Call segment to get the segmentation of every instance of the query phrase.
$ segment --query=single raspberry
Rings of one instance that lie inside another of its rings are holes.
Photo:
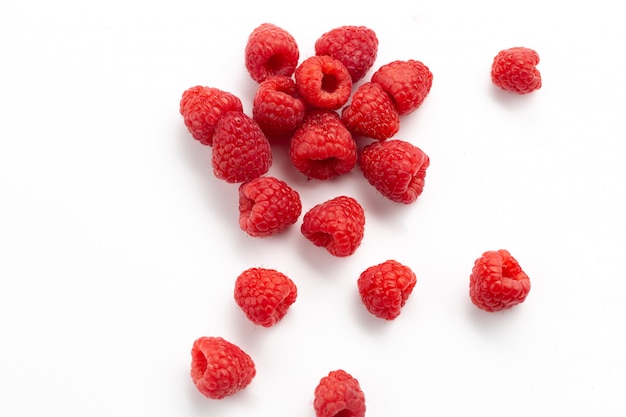
[[[366,180],[384,196],[392,201],[407,204],[414,202],[422,193],[425,181],[426,170],[430,163],[429,157],[418,147],[406,141],[399,139],[395,139],[386,141],[370,143],[363,148],[360,157],[360,168]]]
[[[366,82],[359,86],[352,97],[351,103],[342,110],[341,119],[350,132],[355,135],[363,136],[379,140],[384,140],[393,136],[399,131],[400,125],[400,118],[389,95],[384,91],[380,85],[370,82]]]
[[[327,55],[321,56],[312,56],[303,61],[295,70],[295,80],[298,90],[304,101],[312,107],[321,109],[336,110],[342,107],[349,99],[352,92],[352,80],[348,71],[342,62]]]
[[[516,259],[515,260],[507,250],[485,251],[475,262],[470,278],[470,299],[479,308],[489,312],[493,312],[508,309],[524,301],[529,292],[531,287],[529,278],[522,270]]]
[[[179,110],[186,126],[194,139],[205,145],[212,145],[212,139],[216,125],[220,118],[226,113],[231,111],[242,112],[243,108],[242,103],[239,98],[228,92],[216,88],[204,86],[194,86],[183,92],[179,106]]]
[[[388,320],[393,320],[399,316],[402,308],[416,285],[416,276],[410,268],[394,260],[388,260],[384,262],[370,267],[361,273],[357,283],[361,299],[366,308],[369,312],[377,317]]]
[[[319,384],[315,387],[313,406],[317,417],[363,417],[366,411],[365,398],[364,394],[357,379],[342,369],[332,371],[320,380]]]
[[[380,84],[383,88],[392,98],[397,111],[401,115],[409,114],[419,108],[428,94],[431,88],[433,79],[433,75],[427,66],[420,61],[412,60],[396,60],[381,66],[372,76],[371,81]]]
[[[308,113],[300,127],[295,131],[290,143],[289,155],[292,163],[298,171],[310,178],[324,180],[347,173],[354,168],[358,157],[356,143],[351,134],[343,124],[339,116],[334,111],[326,110],[313,110]]]
[[[540,60],[538,53],[531,49],[523,47],[516,47],[500,51],[495,57],[492,64],[491,75],[492,82],[503,90],[510,91],[520,94],[526,94],[541,88],[542,84],[541,76],[539,71],[536,67]]]
[[[268,237],[282,232],[297,221],[302,211],[301,199],[298,193],[285,182],[274,177],[268,176],[261,176],[241,184],[239,188],[239,224],[241,229],[253,237]]]
[[[217,123],[213,137],[212,154],[212,161],[213,171],[216,177],[230,183],[238,183],[247,181],[265,174],[269,169],[272,163],[272,156],[269,142],[258,125],[252,118],[241,112],[231,112],[224,115]]]
[[[245,49],[245,65],[252,79],[260,83],[271,76],[281,75],[291,77],[294,72],[299,60],[299,51],[297,43],[294,37],[286,30],[270,23],[263,23],[252,31],[249,36]]]
[[[259,125],[268,138],[279,137],[292,134],[295,130],[302,122],[306,113],[306,107],[305,103],[299,96],[294,80],[286,76],[273,76],[260,83],[253,100],[253,105],[252,112],[253,118]]]
[[[344,64],[350,74],[353,83],[361,80],[373,65],[377,56],[378,48],[378,38],[373,30],[364,26],[342,26],[333,29],[325,33],[315,41],[315,51],[316,55],[327,55],[339,60]]]
[[[265,327],[271,327],[282,319],[286,314],[290,306],[297,300],[297,288],[293,281],[285,275],[277,270],[264,268],[251,268],[244,271],[237,277],[234,292],[234,299],[249,320],[258,325]]]
[[[256,373],[255,364],[249,355],[236,345],[220,337],[201,337],[194,341],[191,351],[191,377],[198,390],[207,397],[213,399],[220,399],[232,395],[245,388],[250,384]]]
[[[346,196],[339,196],[314,206],[304,215],[301,227],[301,233],[316,246],[323,247],[333,256],[346,257],[353,254],[361,244],[364,235],[365,215],[363,208],[354,198]]]

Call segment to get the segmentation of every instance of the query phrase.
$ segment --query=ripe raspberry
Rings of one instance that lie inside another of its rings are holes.
[[[355,135],[359,135],[379,140],[384,140],[390,138],[398,132],[400,127],[400,121],[399,116],[389,95],[383,91],[382,87],[375,83],[367,82],[359,86],[353,95],[351,103],[342,110],[341,117],[342,121],[351,133]]]
[[[393,320],[399,316],[402,308],[416,285],[416,276],[410,268],[394,260],[388,260],[380,264],[368,268],[360,274],[357,282],[360,295],[363,303],[368,311],[377,317],[388,320]]]
[[[253,237],[267,237],[280,233],[296,222],[302,212],[302,207],[299,194],[285,182],[274,177],[262,176],[241,184],[239,188],[239,224],[241,229]]]
[[[352,89],[352,79],[347,69],[340,61],[329,56],[324,55],[322,56],[312,56],[303,61],[295,70],[295,80],[298,90],[304,101],[312,107],[321,109],[336,110],[342,107],[349,99]]]
[[[224,115],[217,123],[213,137],[212,154],[212,161],[213,171],[216,177],[230,183],[244,182],[260,176],[267,172],[272,163],[272,156],[269,142],[258,125],[252,118],[241,112],[231,112]]]
[[[271,76],[281,75],[291,77],[294,72],[299,60],[299,49],[294,37],[284,29],[269,23],[264,23],[254,29],[249,36],[245,49],[245,65],[252,79],[260,83]]]
[[[385,197],[395,202],[406,204],[413,203],[422,193],[425,181],[426,170],[430,163],[429,157],[418,147],[406,141],[399,139],[394,139],[386,141],[370,143],[363,148],[360,157],[360,168],[368,182],[378,190]]]
[[[491,74],[492,82],[497,86],[504,90],[511,91],[520,94],[526,94],[541,88],[542,82],[540,73],[536,67],[540,60],[537,52],[531,49],[523,47],[516,47],[500,51],[495,57],[492,64]]]
[[[433,79],[433,75],[427,66],[420,61],[412,60],[403,61],[401,60],[396,60],[382,66],[372,76],[371,81],[380,84],[387,93],[391,96],[397,111],[401,115],[409,114],[419,108],[428,94],[431,88]]]
[[[237,277],[234,292],[234,299],[249,320],[258,325],[265,327],[270,327],[280,321],[286,314],[290,306],[297,300],[297,288],[293,281],[282,273],[272,269],[260,268],[251,268],[244,271]]]
[[[470,298],[477,307],[488,312],[493,312],[508,309],[524,301],[529,292],[531,287],[529,278],[522,270],[516,259],[512,257],[508,251],[502,250],[484,252],[481,257],[476,260],[470,277]]]
[[[314,400],[313,405],[316,413],[316,417],[363,417],[366,411],[365,398],[364,394],[357,379],[345,371],[341,370],[332,371],[326,376],[321,379],[314,392]]]
[[[310,178],[324,180],[347,173],[355,167],[357,159],[357,151],[356,144],[351,134],[343,124],[339,116],[334,111],[326,110],[311,110],[301,125],[295,132],[290,142],[289,156],[292,163],[298,171]]]
[[[216,88],[204,86],[195,86],[184,91],[180,101],[179,110],[186,126],[194,139],[205,145],[212,145],[212,139],[216,124],[224,114],[231,111],[242,112],[243,108],[242,103],[239,98],[230,93]]]
[[[253,109],[252,107],[253,118],[259,125],[268,138],[278,137],[292,134],[295,130],[302,122],[306,113],[306,106],[304,102],[298,95],[295,82],[292,78],[285,76],[273,76],[260,83],[253,100]]]
[[[323,34],[315,43],[315,51],[316,55],[327,55],[339,60],[344,64],[350,74],[353,83],[361,80],[373,65],[377,56],[378,46],[378,40],[376,34],[372,29],[362,26],[342,26],[333,29]]]
[[[301,233],[316,246],[323,247],[333,256],[346,257],[353,254],[360,245],[364,236],[365,214],[363,208],[354,198],[346,196],[340,196],[314,206],[304,215],[301,227]]]
[[[198,390],[207,397],[213,399],[220,399],[234,394],[248,386],[256,374],[255,364],[249,355],[240,348],[220,337],[201,337],[194,341],[191,352],[192,359],[191,366],[191,377]]]

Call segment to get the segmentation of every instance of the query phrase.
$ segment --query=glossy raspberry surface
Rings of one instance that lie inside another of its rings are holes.
[[[416,284],[417,280],[415,273],[408,267],[395,260],[388,260],[384,262],[370,267],[361,273],[357,281],[359,293],[362,301],[364,305],[369,312],[377,317],[387,320],[393,320],[399,316],[402,308],[405,304],[413,290]]]
[[[313,406],[317,417],[364,417],[366,412],[365,395],[361,388],[359,381],[347,372],[341,369],[331,372],[320,380],[314,391],[314,399]]]
[[[524,47],[514,47],[500,51],[495,57],[492,64],[491,75],[492,82],[497,86],[504,90],[514,92],[518,94],[526,94],[532,92],[541,88],[542,84],[541,74],[536,67],[540,61],[539,55],[535,50]]]
[[[268,23],[264,23],[256,27],[250,34],[245,49],[245,65],[251,78],[259,83],[272,76],[292,76],[298,63],[300,54],[296,40],[288,31],[274,24]]]
[[[375,32],[370,28],[363,26],[346,25],[334,28],[320,36],[316,41],[314,46],[316,55],[328,55],[342,62],[348,71],[354,83],[362,79],[373,65],[376,59],[378,51],[378,39]]]
[[[367,82],[360,85],[354,93],[351,100],[350,104],[342,109],[341,118],[344,124],[353,135],[363,136],[378,140],[384,140],[392,137],[400,130],[400,118],[389,95],[383,89],[378,83]]]

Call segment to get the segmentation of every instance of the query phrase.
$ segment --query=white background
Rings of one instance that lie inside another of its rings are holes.
[[[0,416],[236,416],[313,415],[312,398],[317,381],[331,370],[343,368],[359,380],[366,396],[367,416],[418,415],[438,416],[474,412],[487,416],[568,415],[626,416],[626,280],[624,275],[626,170],[624,24],[616,1],[570,2],[566,8],[545,6],[550,2],[452,1],[393,1],[357,7],[346,2],[217,2],[205,1],[143,2],[5,1],[0,8],[0,389]],[[210,149],[191,139],[177,110],[182,91],[200,83],[236,93],[250,114],[255,85],[244,68],[243,53],[248,34],[263,21],[280,25],[297,39],[302,59],[313,54],[314,41],[323,33],[339,25],[366,25],[378,33],[379,53],[374,68],[396,59],[418,59],[434,72],[433,88],[421,108],[404,118],[398,136],[420,146],[431,158],[424,192],[416,204],[404,207],[388,202],[365,183],[358,170],[331,182],[307,181],[290,166],[283,149],[276,149],[270,173],[288,181],[301,195],[304,209],[342,193],[356,197],[366,209],[367,223],[362,247],[350,258],[334,258],[299,235],[299,223],[275,239],[254,239],[238,229],[237,186],[216,180],[210,168]],[[210,400],[198,394],[189,376],[191,344],[200,335],[222,336],[244,348],[257,364],[257,375],[248,389],[224,400]],[[532,288],[526,302],[507,312],[489,314],[476,309],[468,298],[468,282],[473,262],[484,250],[507,248],[531,278]],[[234,278],[251,266],[273,267],[291,276],[300,295],[283,321],[268,330],[250,324],[232,300]],[[419,280],[400,317],[388,323],[368,314],[359,300],[355,281],[363,268],[393,258],[413,268]],[[530,95],[518,96],[497,91],[488,78],[494,54],[511,46],[528,46],[540,53],[543,88]]]

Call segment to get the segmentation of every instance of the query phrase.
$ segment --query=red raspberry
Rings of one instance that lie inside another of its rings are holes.
[[[484,252],[481,257],[476,260],[470,277],[470,298],[477,307],[488,312],[493,312],[508,309],[524,301],[529,292],[531,287],[529,278],[522,270],[516,259],[512,257],[508,251],[502,250]]]
[[[357,282],[361,299],[366,308],[369,312],[377,317],[388,320],[393,320],[399,316],[402,308],[416,285],[416,276],[410,268],[394,260],[388,260],[380,264],[368,268],[361,273]]]
[[[492,64],[491,77],[494,84],[504,90],[511,91],[520,94],[526,94],[541,88],[542,82],[540,73],[536,67],[540,60],[537,52],[531,49],[523,47],[516,47],[500,51],[495,57]]]
[[[431,89],[433,79],[433,75],[427,66],[420,61],[412,60],[403,61],[397,60],[381,66],[372,76],[371,81],[380,84],[383,88],[393,99],[396,109],[400,115],[406,115],[416,110],[421,105]]]
[[[259,125],[265,134],[270,138],[288,135],[292,134],[295,130],[302,122],[306,113],[306,106],[304,102],[298,95],[295,82],[292,78],[285,76],[273,76],[260,83],[253,100],[253,109],[252,107],[253,118]]]
[[[194,341],[191,353],[192,358],[190,374],[194,383],[199,391],[208,398],[220,399],[234,394],[248,386],[256,374],[255,365],[250,356],[237,346],[220,337],[201,337]]]
[[[196,86],[188,89],[184,92],[180,101],[179,111],[183,118],[185,124],[194,139],[205,145],[212,145],[212,139],[216,124],[224,114],[231,111],[242,112],[243,108],[242,103],[239,98],[228,92],[215,88],[203,86]]]
[[[301,233],[316,246],[323,247],[333,256],[346,257],[353,254],[360,245],[364,236],[365,214],[363,208],[354,198],[346,196],[340,196],[314,206],[304,215],[301,227]]]
[[[274,177],[262,176],[241,184],[239,188],[239,224],[242,230],[254,237],[267,237],[280,233],[296,222],[302,212],[302,207],[299,194],[285,182]]]
[[[342,121],[351,133],[379,140],[384,140],[390,138],[398,132],[400,127],[400,121],[399,116],[389,95],[377,83],[366,82],[357,88],[353,96],[350,104],[343,109],[341,116]]]
[[[263,23],[252,31],[248,39],[245,49],[245,65],[252,79],[260,83],[271,76],[281,75],[291,77],[294,72],[299,60],[299,49],[294,37],[284,29],[269,23]]]
[[[280,321],[286,314],[290,306],[297,300],[297,288],[293,281],[282,273],[272,269],[260,268],[250,268],[241,273],[236,280],[234,292],[234,299],[249,320],[258,325],[265,327],[270,327]]]
[[[347,173],[355,167],[357,159],[357,150],[355,141],[351,134],[343,124],[339,116],[334,111],[326,110],[312,110],[305,118],[302,124],[295,132],[290,143],[289,155],[292,163],[298,171],[310,178],[324,180]]]
[[[333,29],[323,34],[315,43],[315,51],[316,55],[327,55],[339,60],[344,64],[350,74],[353,83],[361,80],[373,65],[377,56],[378,46],[378,40],[376,34],[372,29],[362,26],[342,26]]]
[[[256,122],[244,113],[238,112],[231,112],[224,115],[217,124],[213,138],[212,157],[213,170],[216,177],[230,183],[244,182],[260,176],[267,172],[272,163],[272,156],[269,142]]]
[[[322,56],[312,56],[303,61],[295,70],[295,79],[298,90],[304,101],[312,107],[321,109],[336,110],[342,107],[349,99],[352,92],[352,82],[350,74],[344,65],[340,61],[329,56],[324,55]]]
[[[425,180],[426,170],[430,163],[429,157],[418,147],[406,141],[398,139],[388,140],[388,141],[371,143],[363,148],[360,158],[360,168],[368,182],[378,190],[385,197],[395,202],[409,204],[417,200],[423,190]]]
[[[314,400],[313,405],[316,413],[316,417],[363,417],[366,411],[365,398],[364,394],[357,379],[345,371],[341,370],[332,371],[326,376],[321,379],[314,392]]]

